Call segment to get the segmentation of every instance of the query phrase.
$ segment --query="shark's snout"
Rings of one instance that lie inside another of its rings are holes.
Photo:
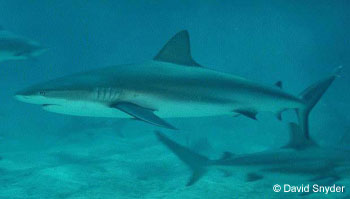
[[[42,104],[43,98],[43,96],[39,94],[43,93],[35,89],[29,88],[27,89],[21,90],[15,93],[14,98],[19,101],[27,103],[38,104]]]
[[[19,94],[15,94],[14,97],[16,100],[23,102],[28,102],[29,99],[30,101],[30,97],[23,95]]]

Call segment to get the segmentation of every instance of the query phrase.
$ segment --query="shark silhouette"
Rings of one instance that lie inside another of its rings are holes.
[[[290,133],[290,140],[288,144],[277,149],[249,154],[236,155],[226,151],[220,159],[212,160],[189,149],[173,141],[157,130],[155,133],[159,141],[163,144],[191,169],[192,175],[186,186],[190,186],[197,182],[208,170],[216,168],[221,170],[241,173],[246,172],[246,181],[255,181],[263,179],[266,174],[273,173],[280,173],[296,175],[305,175],[312,182],[331,184],[335,183],[350,171],[350,151],[340,149],[325,147],[321,147],[306,135],[296,123],[289,123]]]
[[[192,59],[189,40],[189,35],[187,31],[181,31],[171,38],[155,57],[150,61],[144,63],[113,66],[75,74],[39,84],[18,92],[15,96],[18,100],[28,103],[41,105],[45,110],[57,113],[81,116],[100,117],[133,118],[159,126],[172,129],[177,129],[163,118],[186,117],[198,117],[220,115],[229,115],[240,114],[256,120],[257,112],[266,111],[272,111],[280,120],[282,111],[289,109],[297,110],[301,127],[308,137],[308,116],[311,110],[336,77],[335,73],[310,86],[297,97],[282,91],[280,81],[274,86],[266,86],[245,79],[205,68]]]

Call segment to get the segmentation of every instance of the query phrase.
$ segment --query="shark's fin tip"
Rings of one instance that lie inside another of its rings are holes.
[[[234,112],[238,113],[247,117],[254,120],[257,120],[257,116],[256,118],[257,113],[256,111],[246,110],[242,110],[238,109],[240,110],[235,110]]]

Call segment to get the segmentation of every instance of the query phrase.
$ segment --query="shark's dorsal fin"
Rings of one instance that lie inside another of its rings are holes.
[[[154,58],[154,60],[159,61],[172,63],[182,65],[196,67],[200,67],[200,65],[193,60],[191,54],[190,43],[188,31],[184,30],[179,32],[168,41],[160,51]]]
[[[275,87],[276,86],[281,89],[282,89],[283,85],[282,81],[278,81],[275,83]]]
[[[309,139],[309,138],[305,136],[305,134],[299,126],[295,123],[291,122],[290,124],[289,122],[290,139],[289,143],[283,147],[281,148],[292,148],[298,150],[302,150],[306,148],[308,148],[312,146],[317,146],[316,143]]]

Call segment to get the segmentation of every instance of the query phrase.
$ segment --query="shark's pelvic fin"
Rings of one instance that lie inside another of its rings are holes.
[[[192,175],[188,182],[187,181],[187,186],[190,186],[197,182],[207,171],[207,166],[209,165],[210,161],[208,158],[192,151],[189,149],[173,141],[158,131],[155,132],[155,133],[159,141],[163,144],[171,151],[182,161],[192,170]]]
[[[311,140],[305,136],[304,132],[302,130],[297,124],[292,122],[293,123],[289,123],[290,140],[288,144],[281,148],[292,148],[298,150],[302,150],[309,147],[316,146],[317,146],[316,143]]]
[[[141,120],[147,122],[151,124],[170,129],[176,130],[176,128],[170,124],[165,121],[154,114],[154,110],[142,107],[138,105],[132,103],[126,102],[122,102],[112,105],[113,108],[116,108],[130,115],[139,120]]]
[[[256,111],[244,110],[235,110],[234,112],[238,113],[247,117],[254,120],[258,120],[257,119],[256,117],[257,113]]]
[[[184,30],[179,32],[169,40],[156,56],[155,55],[154,60],[159,61],[172,63],[182,65],[197,67],[201,66],[193,60],[191,54],[189,35],[187,31],[185,30]]]

